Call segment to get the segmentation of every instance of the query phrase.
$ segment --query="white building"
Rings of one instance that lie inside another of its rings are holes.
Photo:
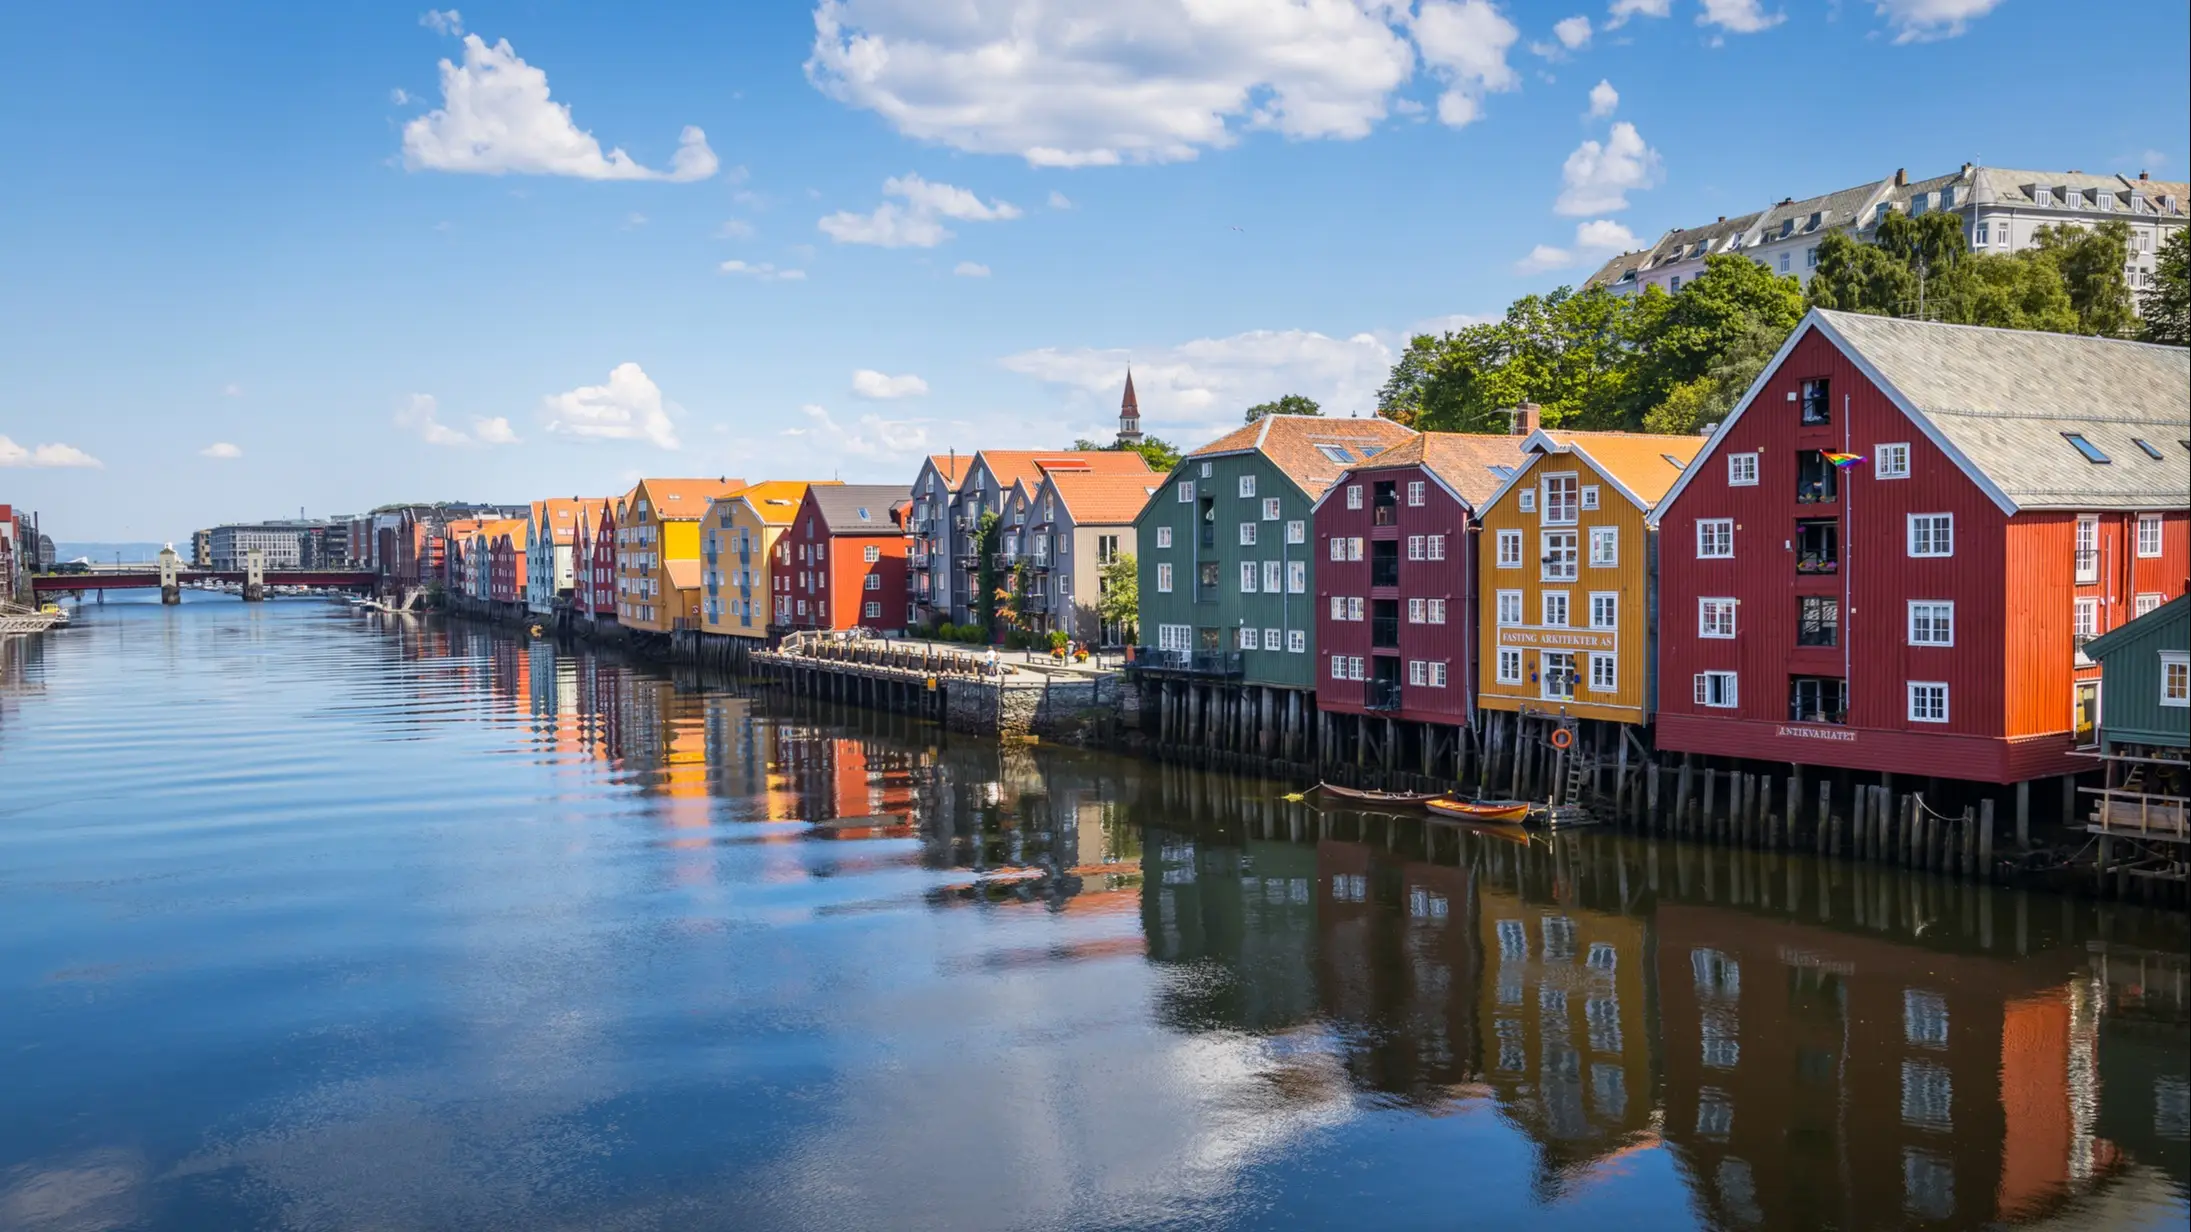
[[[1706,256],[1735,251],[1806,283],[1817,262],[1819,242],[1836,228],[1868,243],[1882,221],[1895,212],[1913,216],[1945,211],[1958,215],[1971,251],[2007,254],[2033,247],[2039,227],[2067,223],[2086,225],[2118,219],[2130,225],[2130,248],[2124,276],[2134,292],[2151,284],[2157,251],[2170,234],[2186,225],[2191,185],[2118,175],[2013,170],[1965,164],[1958,172],[1911,182],[1902,170],[1882,180],[1802,200],[1788,199],[1755,212],[1663,234],[1649,249],[1612,258],[1584,284],[1627,294],[1654,285],[1673,293],[1702,272]]]
[[[304,538],[317,523],[305,522],[276,522],[263,524],[234,524],[215,526],[209,533],[211,568],[220,571],[243,571],[251,551],[260,551],[265,569],[296,569],[302,563]]]

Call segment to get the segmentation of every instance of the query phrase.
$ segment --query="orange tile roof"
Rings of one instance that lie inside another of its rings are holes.
[[[577,523],[582,511],[591,507],[598,498],[549,498],[531,503],[535,524],[546,529],[552,542],[560,545],[574,542]]]
[[[670,559],[662,562],[672,588],[683,590],[695,590],[701,585],[702,575],[702,563],[697,559]]]
[[[733,495],[747,486],[744,480],[733,478],[647,478],[640,481],[633,491],[635,495],[643,489],[651,505],[652,515],[656,521],[695,521],[702,517],[710,500],[722,496]]]
[[[1146,461],[1138,452],[1130,450],[983,450],[979,456],[1001,489],[1021,482],[1038,483],[1044,474],[1056,469],[1065,469],[1083,473],[1120,474],[1150,474]]]
[[[1163,477],[1155,474],[1094,474],[1082,472],[1051,472],[1046,483],[1054,488],[1060,501],[1078,526],[1130,524],[1137,518],[1151,495],[1162,486]]]
[[[1522,448],[1523,436],[1425,432],[1349,468],[1351,473],[1388,467],[1422,465],[1454,489],[1471,507],[1480,509],[1527,459]],[[1506,468],[1504,475],[1493,467]]]
[[[956,492],[973,460],[973,455],[944,454],[946,455],[930,455],[929,460],[945,483],[950,491]]]
[[[751,485],[730,496],[718,499],[747,504],[764,525],[789,525],[794,519],[809,487],[821,485],[842,484],[837,480],[824,481],[765,481]]]
[[[1705,436],[1607,432],[1571,432],[1556,430],[1541,430],[1531,436],[1532,441],[1543,438],[1562,450],[1578,450],[1608,477],[1626,489],[1648,512],[1667,492],[1709,441]]]
[[[498,519],[482,523],[475,534],[486,539],[490,545],[504,536],[510,537],[513,547],[521,549],[525,546],[527,539],[527,522],[523,519]]]
[[[1364,444],[1381,450],[1392,448],[1417,435],[1410,429],[1380,417],[1358,418],[1288,415],[1266,415],[1192,452],[1191,457],[1251,451],[1261,452],[1313,500],[1335,483],[1344,469],[1360,459]],[[1325,444],[1346,449],[1351,459],[1344,463],[1327,458],[1317,447]]]
[[[481,519],[461,519],[448,522],[443,529],[444,537],[451,541],[470,538],[485,522]]]

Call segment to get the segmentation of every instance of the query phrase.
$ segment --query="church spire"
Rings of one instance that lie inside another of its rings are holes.
[[[1117,442],[1120,447],[1130,447],[1140,444],[1143,435],[1140,430],[1138,404],[1129,366],[1120,410]]]

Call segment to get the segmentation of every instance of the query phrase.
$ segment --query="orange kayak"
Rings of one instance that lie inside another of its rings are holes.
[[[1507,800],[1471,801],[1447,797],[1428,801],[1422,806],[1433,813],[1458,819],[1484,823],[1519,824],[1524,820],[1530,807],[1529,802]]]

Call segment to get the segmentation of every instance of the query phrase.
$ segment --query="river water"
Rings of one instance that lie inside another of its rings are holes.
[[[2184,917],[1969,886],[1901,872],[1588,833],[1537,843],[1283,800],[1288,788],[1070,749],[997,747],[889,716],[820,708],[479,628],[303,600],[252,605],[196,595],[179,610],[131,601],[89,607],[69,631],[0,645],[0,1229],[1577,1227],[1581,1228],[2184,1227],[2191,1171],[2187,945]]]

